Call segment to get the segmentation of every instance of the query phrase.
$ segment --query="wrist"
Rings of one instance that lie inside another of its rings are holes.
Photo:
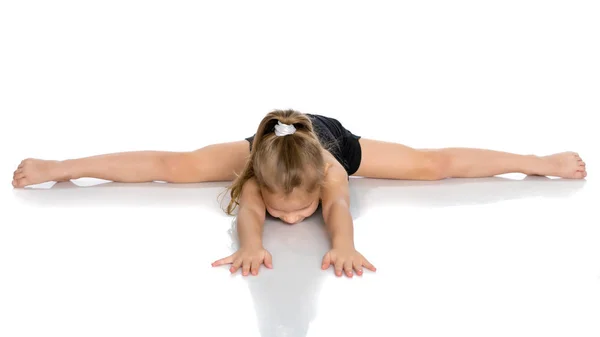
[[[248,238],[244,240],[240,240],[240,248],[247,249],[261,249],[263,248],[263,244],[261,239],[259,238]]]
[[[355,249],[354,243],[352,238],[350,237],[341,236],[339,237],[332,237],[331,243],[332,243],[333,248],[344,248]]]

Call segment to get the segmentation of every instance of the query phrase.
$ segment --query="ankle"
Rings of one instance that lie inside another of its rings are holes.
[[[527,175],[538,175],[543,174],[541,173],[545,171],[544,168],[544,163],[543,159],[539,156],[535,155],[531,154],[533,155],[524,155],[526,164],[523,167],[522,173],[526,174]]]
[[[54,173],[55,177],[54,181],[59,181],[66,180],[77,179],[81,177],[77,174],[76,166],[77,168],[76,163],[72,160],[65,160],[61,161],[56,161],[56,169]]]

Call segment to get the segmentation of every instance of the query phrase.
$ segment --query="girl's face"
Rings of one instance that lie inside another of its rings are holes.
[[[263,190],[262,193],[264,203],[269,214],[280,219],[289,224],[295,224],[300,222],[314,213],[319,206],[320,194],[319,189],[311,193],[295,189],[292,193],[286,196],[282,194],[272,193]]]

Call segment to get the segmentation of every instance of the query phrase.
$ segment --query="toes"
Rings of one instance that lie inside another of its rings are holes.
[[[13,186],[18,187],[16,188],[21,188],[26,186],[29,185],[27,178],[20,178],[22,179],[17,179],[13,180]]]
[[[19,168],[26,165],[30,163],[35,160],[32,158],[27,158],[23,160],[22,160],[19,166]]]
[[[17,180],[25,178],[25,173],[21,171],[15,171],[14,176],[13,174],[13,179],[16,180]]]

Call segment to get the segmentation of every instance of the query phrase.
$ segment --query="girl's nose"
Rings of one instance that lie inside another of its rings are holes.
[[[282,219],[289,224],[294,224],[300,221],[301,220],[301,216],[297,215],[294,215],[290,216],[286,216]]]

